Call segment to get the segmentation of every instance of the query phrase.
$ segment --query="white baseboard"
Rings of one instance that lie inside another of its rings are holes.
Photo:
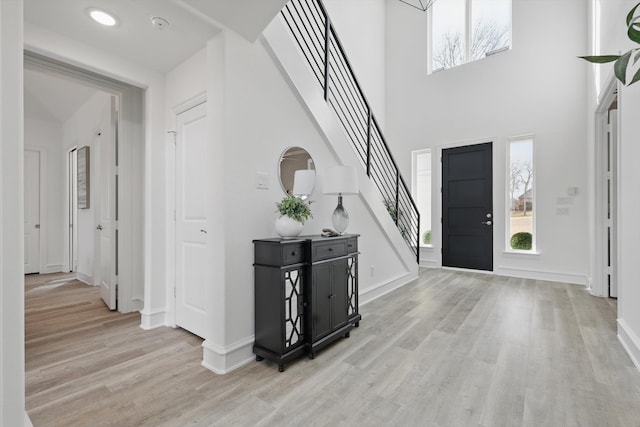
[[[363,290],[359,293],[359,305],[362,306],[384,295],[405,285],[418,278],[417,270],[416,273],[411,272],[399,275],[385,282],[379,283],[370,288]]]
[[[76,272],[76,279],[88,285],[93,286],[94,286],[94,281],[92,276],[89,276],[79,272]]]
[[[33,427],[33,425],[26,411],[25,412],[25,416],[24,427]]]
[[[40,270],[40,274],[47,274],[63,272],[63,269],[61,264],[57,264],[53,265],[54,264],[48,264],[50,265],[43,266]]]
[[[149,312],[142,310],[140,311],[141,317],[141,322],[140,327],[144,330],[149,330],[157,328],[163,326],[167,326],[166,321],[166,311],[159,311]]]
[[[430,268],[440,268],[441,266],[440,262],[436,260],[429,260],[421,259],[419,263],[420,268],[421,267]]]
[[[228,373],[249,363],[255,359],[252,348],[254,341],[254,337],[252,336],[227,346],[221,347],[209,340],[205,340],[202,345],[203,349],[203,355],[202,366],[218,374],[222,375]]]
[[[504,276],[538,280],[550,281],[575,284],[586,286],[587,284],[587,276],[582,274],[577,274],[545,271],[507,267],[496,267],[494,270],[494,274]]]
[[[618,327],[618,338],[627,352],[637,369],[640,370],[640,339],[623,319],[617,319]]]

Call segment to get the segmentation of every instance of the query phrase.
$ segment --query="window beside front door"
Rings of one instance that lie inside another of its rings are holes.
[[[514,139],[510,139],[507,144],[507,153],[508,163],[507,172],[509,176],[507,190],[507,239],[506,246],[508,251],[535,251],[535,205],[535,174],[533,150],[535,140],[530,136]]]
[[[431,234],[432,226],[431,222],[432,192],[432,158],[431,149],[425,149],[412,152],[412,195],[420,213],[420,246],[432,246]]]

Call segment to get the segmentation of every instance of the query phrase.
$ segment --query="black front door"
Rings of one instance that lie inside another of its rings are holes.
[[[442,204],[443,208],[442,227],[442,266],[493,271],[493,221],[492,198],[492,143],[484,143],[475,145],[445,149],[442,153]]]

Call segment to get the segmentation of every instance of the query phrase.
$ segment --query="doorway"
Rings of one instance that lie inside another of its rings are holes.
[[[596,296],[618,298],[618,256],[619,252],[618,229],[620,211],[618,194],[619,184],[619,147],[618,123],[620,113],[617,80],[612,76],[601,96],[599,106],[595,112],[595,145],[593,151],[594,183],[594,216],[592,264],[593,279],[591,285],[591,293]]]
[[[492,197],[492,143],[485,143],[452,148],[442,150],[442,266],[447,267],[493,271],[493,220]]]
[[[108,219],[117,222],[117,229],[112,227],[109,231],[110,243],[119,250],[119,256],[108,263],[76,258],[80,250],[78,238],[82,230],[74,234],[72,228],[80,225],[81,219],[73,217],[73,194],[76,190],[71,182],[61,183],[61,201],[60,211],[61,221],[56,222],[61,227],[59,248],[69,248],[62,251],[64,255],[58,271],[79,270],[79,264],[98,265],[91,283],[100,284],[98,280],[103,266],[118,272],[118,310],[123,313],[141,310],[144,304],[144,273],[145,269],[144,242],[144,177],[145,171],[144,138],[144,90],[83,69],[25,50],[24,55],[24,70],[34,71],[101,92],[119,98],[120,127],[116,130],[120,140],[118,148],[111,158],[119,161],[117,168],[113,166],[114,174],[106,181],[112,188],[112,198],[106,206],[117,206],[119,217],[109,214]],[[85,235],[93,234],[91,245],[95,255],[99,254],[99,244],[107,241],[100,238],[101,217],[106,218],[97,208],[91,212],[85,209],[82,213],[88,225]],[[109,131],[109,123],[90,130],[89,134],[69,143],[79,149],[86,146],[94,146],[90,154],[100,156],[100,146],[96,140],[105,137],[98,134]],[[69,170],[77,167],[72,160],[65,165],[69,157],[64,158],[72,147],[61,146],[57,151],[61,160],[60,173],[61,181],[66,176],[65,167]],[[99,208],[101,199],[96,191],[90,205]],[[75,123],[75,128],[87,127],[87,123]],[[95,173],[99,171],[101,165],[93,164]],[[116,182],[121,184],[116,191]],[[113,251],[103,251],[109,255]]]

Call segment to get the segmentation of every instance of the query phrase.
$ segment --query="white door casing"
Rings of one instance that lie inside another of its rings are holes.
[[[96,228],[97,238],[99,242],[99,265],[100,289],[101,297],[110,310],[117,310],[117,222],[116,203],[117,189],[117,163],[116,154],[118,122],[116,107],[117,97],[111,96],[110,123],[109,129],[103,130],[98,137],[100,153],[99,162],[100,183],[99,206],[96,210],[98,215],[98,223]]]
[[[28,150],[24,150],[24,274],[40,273],[40,172],[40,151]]]
[[[609,242],[609,296],[615,298],[618,296],[617,287],[618,278],[617,271],[617,220],[618,216],[617,209],[617,200],[618,202],[617,190],[618,138],[617,126],[618,120],[618,112],[615,108],[609,111],[609,130],[608,159],[609,163],[608,170],[608,177],[607,181],[609,194],[608,209],[609,215],[608,222],[609,234],[608,232]]]
[[[176,262],[175,305],[176,325],[181,327],[201,337],[205,335],[207,316],[205,304],[205,288],[210,282],[210,273],[207,260],[208,245],[207,190],[210,173],[206,132],[206,103],[202,103],[177,115],[176,120],[175,194],[176,248],[175,258]]]

